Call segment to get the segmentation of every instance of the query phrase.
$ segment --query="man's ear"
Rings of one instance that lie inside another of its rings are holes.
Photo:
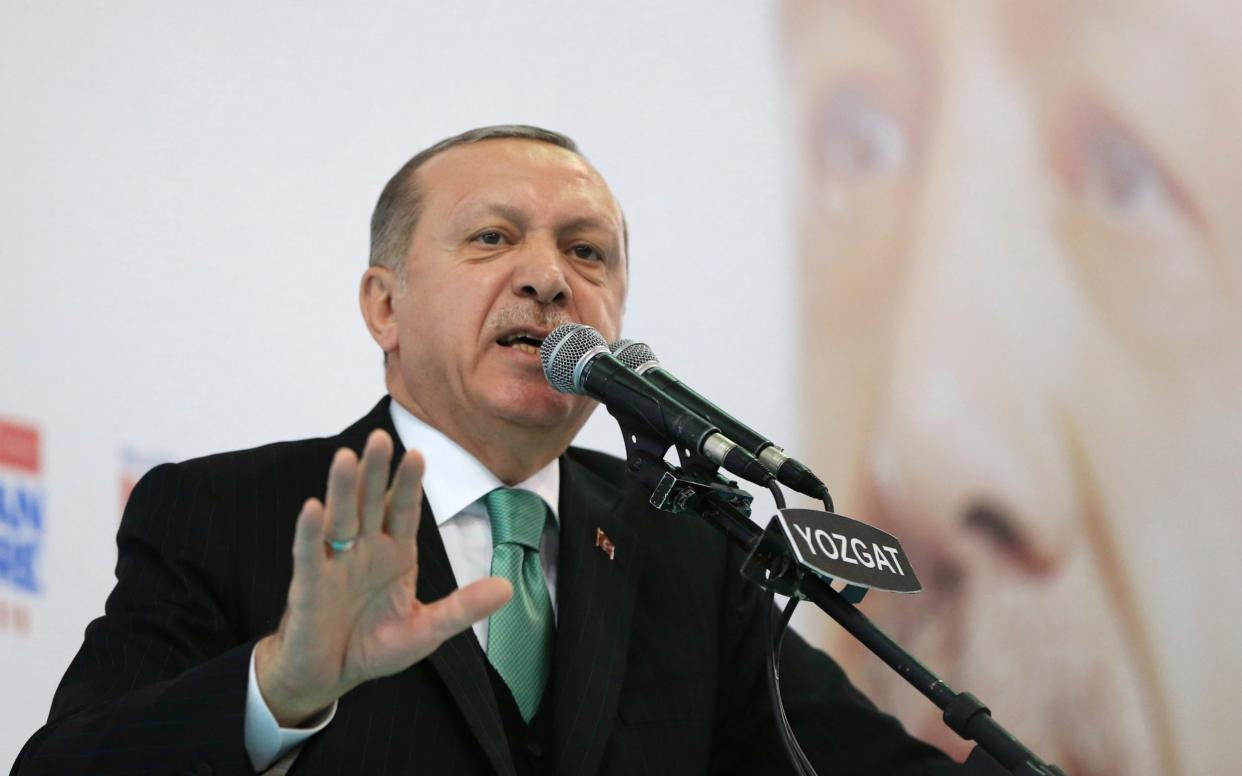
[[[373,266],[368,268],[362,277],[359,295],[360,308],[370,334],[386,355],[397,349],[397,321],[394,309],[394,300],[397,290],[398,279],[394,271],[386,267]]]

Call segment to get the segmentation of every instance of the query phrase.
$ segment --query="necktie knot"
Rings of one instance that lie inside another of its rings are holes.
[[[542,498],[530,491],[511,488],[498,488],[484,495],[484,501],[491,523],[493,548],[506,544],[516,544],[538,553],[547,515],[547,507]]]

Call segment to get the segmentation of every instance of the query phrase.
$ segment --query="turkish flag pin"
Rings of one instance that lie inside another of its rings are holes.
[[[595,546],[607,555],[609,560],[613,560],[615,556],[615,545],[607,536],[601,528],[597,528],[595,538]]]

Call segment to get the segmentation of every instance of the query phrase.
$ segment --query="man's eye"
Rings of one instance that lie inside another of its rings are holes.
[[[476,236],[475,240],[489,246],[494,246],[501,245],[505,239],[503,234],[497,231],[486,231]]]
[[[1083,168],[1079,182],[1080,194],[1090,202],[1129,215],[1135,215],[1149,208],[1169,203],[1171,193],[1159,166],[1133,138],[1116,127],[1102,126],[1089,131],[1083,141]]]
[[[859,86],[853,85],[839,89],[832,95],[820,116],[816,152],[821,172],[827,177],[847,180],[885,175],[899,170],[908,160],[910,149],[906,130],[899,119],[881,107]]]
[[[571,250],[576,257],[585,260],[599,260],[601,257],[598,251],[589,245],[576,245]]]

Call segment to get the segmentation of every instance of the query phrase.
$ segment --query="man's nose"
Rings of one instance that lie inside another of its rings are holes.
[[[543,305],[566,305],[572,298],[572,290],[566,275],[565,259],[562,255],[559,247],[553,239],[534,236],[518,251],[511,281],[513,292],[519,296],[532,299]]]
[[[1071,282],[1045,206],[1054,181],[1046,172],[1030,113],[1008,84],[995,83],[995,68],[962,65],[959,89],[945,93],[927,139],[900,291],[895,306],[889,364],[878,414],[870,478],[880,510],[899,524],[899,535],[934,556],[941,571],[968,572],[982,562],[1036,574],[1049,572],[1062,560],[1080,505],[1075,495],[1062,376],[1071,364],[1078,316]]]

